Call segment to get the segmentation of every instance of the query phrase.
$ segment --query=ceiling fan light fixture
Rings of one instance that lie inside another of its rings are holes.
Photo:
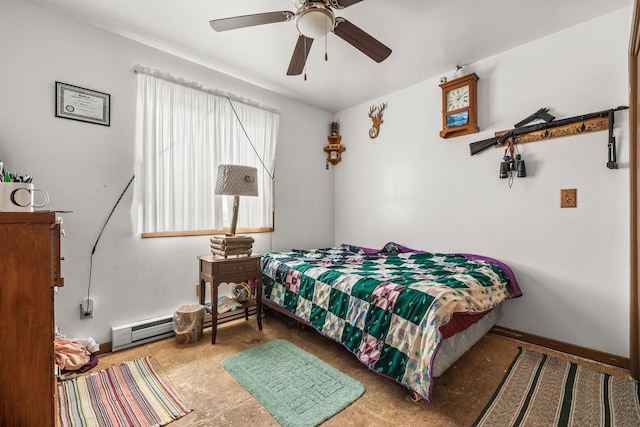
[[[335,23],[335,18],[333,12],[329,9],[321,5],[310,4],[302,8],[296,15],[296,27],[301,34],[308,38],[314,39],[326,36],[328,32],[332,31]]]

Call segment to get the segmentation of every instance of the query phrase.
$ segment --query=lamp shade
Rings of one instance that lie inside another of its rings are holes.
[[[257,173],[257,169],[253,167],[240,165],[225,164],[219,165],[217,174],[215,192],[216,195],[252,196],[258,196]]]

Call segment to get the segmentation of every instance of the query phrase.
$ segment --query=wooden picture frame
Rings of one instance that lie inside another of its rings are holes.
[[[110,111],[111,103],[109,94],[60,82],[55,81],[55,116],[72,120],[81,121],[106,126],[110,126]]]

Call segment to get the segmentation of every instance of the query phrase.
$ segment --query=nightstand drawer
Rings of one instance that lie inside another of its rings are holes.
[[[219,263],[214,266],[214,275],[221,275],[241,273],[256,273],[260,272],[259,261],[254,259],[250,259],[243,261],[232,260],[234,262],[223,263]]]

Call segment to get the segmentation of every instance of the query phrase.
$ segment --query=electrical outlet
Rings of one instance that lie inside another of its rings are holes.
[[[90,298],[86,298],[88,299],[83,300],[80,305],[80,318],[83,319],[93,318],[93,311],[94,307],[93,300]]]

